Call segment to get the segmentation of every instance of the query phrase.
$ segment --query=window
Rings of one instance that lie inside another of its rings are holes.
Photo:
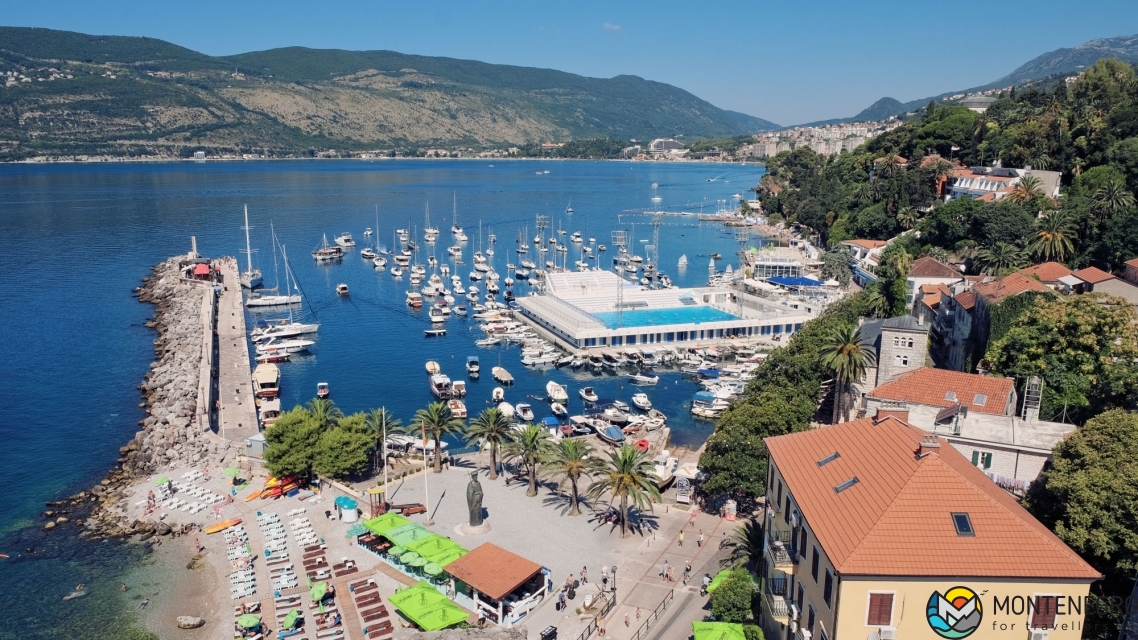
[[[797,591],[797,606],[799,611],[801,612],[804,602],[804,589],[801,583],[799,583]]]
[[[897,347],[901,346],[901,340],[900,338],[895,336],[893,339],[893,347]]]
[[[805,527],[803,526],[801,530],[799,550],[800,557],[805,556],[808,546],[808,535]]]
[[[809,605],[808,610],[808,616],[807,631],[813,634],[816,617],[816,613],[813,607]]]
[[[914,347],[914,340],[910,337],[907,341],[907,347],[911,349],[912,348]]]
[[[990,468],[992,463],[993,454],[974,450],[972,453],[972,463],[974,466],[981,467],[986,470]]]
[[[818,461],[817,466],[821,467],[827,464],[840,458],[840,453],[835,452]]]
[[[871,593],[869,596],[869,603],[866,626],[891,626],[893,595],[892,593]]]
[[[958,401],[957,400],[957,396],[955,392],[953,391],[948,391],[945,396],[945,400],[952,402]]]
[[[959,536],[974,536],[975,533],[971,523],[969,515],[966,513],[953,513],[952,517],[956,531]]]
[[[1032,611],[1031,620],[1031,628],[1050,628],[1055,622],[1057,611],[1058,596],[1036,596],[1031,606]]]
[[[823,594],[823,598],[827,606],[832,608],[833,577],[834,576],[828,568],[825,572],[825,576]]]
[[[783,486],[780,479],[777,483],[777,498],[776,507],[782,507]]]
[[[816,545],[813,549],[811,564],[811,574],[815,582],[818,583],[819,574],[820,554]]]
[[[909,358],[906,354],[905,356],[898,354],[894,356],[895,362],[895,366],[905,367],[909,367]]]
[[[976,394],[973,399],[973,404],[981,407],[985,405],[988,398],[986,394]]]
[[[784,515],[784,522],[788,524],[790,523],[791,505],[791,498],[789,492],[786,497],[786,501]]]
[[[855,476],[844,482],[834,487],[835,493],[840,493],[854,486],[859,483],[859,479]]]

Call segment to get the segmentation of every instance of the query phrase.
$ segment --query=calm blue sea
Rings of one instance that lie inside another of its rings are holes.
[[[3,366],[0,465],[6,472],[5,499],[0,504],[0,550],[13,556],[0,564],[0,637],[48,637],[115,637],[110,628],[121,622],[124,601],[116,594],[59,602],[77,582],[112,585],[138,554],[119,545],[66,543],[60,534],[41,539],[25,529],[48,501],[88,488],[102,477],[143,416],[136,388],[152,359],[154,334],[142,325],[153,311],[130,296],[152,264],[188,249],[193,235],[203,256],[237,255],[243,247],[242,205],[249,205],[254,262],[270,285],[284,274],[282,261],[271,252],[270,225],[274,227],[321,328],[313,353],[282,365],[285,407],[311,399],[317,382],[329,382],[334,400],[347,413],[385,405],[406,421],[430,400],[423,367],[426,360],[436,359],[453,378],[464,378],[465,357],[478,354],[487,370],[500,361],[519,381],[506,395],[513,402],[542,393],[549,378],[569,385],[572,411],[580,410],[577,388],[594,385],[600,395],[627,399],[637,390],[618,378],[523,367],[518,349],[477,349],[473,320],[451,319],[447,338],[428,340],[421,336],[429,321],[403,304],[409,282],[375,270],[358,252],[374,241],[391,246],[394,228],[415,228],[423,263],[432,249],[421,240],[427,202],[433,224],[443,230],[434,255],[446,262],[453,203],[467,235],[465,265],[452,268],[466,279],[472,254],[492,231],[497,237],[495,268],[504,275],[506,261],[517,262],[515,239],[524,232],[532,246],[536,215],[550,216],[553,230],[577,231],[611,247],[611,230],[628,229],[634,253],[642,254],[652,235],[646,209],[707,211],[758,183],[763,167],[609,162],[463,161],[406,160],[92,165],[0,165],[0,362]],[[728,229],[669,215],[660,231],[661,267],[681,286],[705,283],[709,253],[720,252],[729,261],[739,246]],[[674,443],[697,447],[711,431],[711,424],[690,421],[685,407],[696,387],[672,372],[646,391],[658,407],[671,416]],[[309,252],[342,231],[350,231],[360,245],[337,265],[316,266]],[[471,385],[467,404],[473,413],[487,405],[494,382],[486,376]],[[341,299],[333,289],[341,282],[349,285],[352,295]],[[682,253],[690,259],[686,272],[675,267]],[[610,268],[612,249],[595,263]],[[378,225],[377,235],[365,239],[363,229]],[[544,405],[534,402],[538,415],[549,415]]]

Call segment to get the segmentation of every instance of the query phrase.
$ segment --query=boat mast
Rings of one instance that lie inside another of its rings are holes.
[[[245,225],[244,227],[246,243],[246,247],[245,252],[247,256],[247,273],[251,276],[253,271],[251,263],[251,248],[250,244],[248,214],[247,203],[244,206],[244,217]]]

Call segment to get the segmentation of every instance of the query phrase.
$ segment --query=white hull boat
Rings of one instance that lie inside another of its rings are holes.
[[[315,342],[308,340],[286,340],[280,341],[274,340],[270,340],[263,344],[256,346],[256,354],[263,355],[281,353],[288,354],[292,354],[308,350]]]

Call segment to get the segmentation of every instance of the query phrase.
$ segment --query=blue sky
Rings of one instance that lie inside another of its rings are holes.
[[[0,11],[0,25],[37,26],[104,34],[154,36],[215,56],[298,44],[316,48],[379,49],[551,68],[597,77],[631,74],[679,86],[723,108],[737,110],[785,124],[853,115],[884,95],[905,101],[991,82],[1044,51],[1076,45],[1090,39],[1138,33],[1138,1],[1064,3],[1040,0],[1027,4],[928,2],[771,2],[767,1],[687,2],[456,2],[353,0],[336,2],[250,1],[140,2],[133,0],[9,2]]]

